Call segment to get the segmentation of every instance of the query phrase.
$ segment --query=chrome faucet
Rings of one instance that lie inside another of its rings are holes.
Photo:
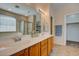
[[[35,33],[33,30],[31,33],[31,37],[34,37]]]
[[[23,35],[19,33],[17,34],[16,34],[14,38],[13,38],[15,42],[20,41],[22,36]]]
[[[31,33],[31,37],[37,37],[38,35],[38,33],[34,31]]]
[[[21,40],[21,37],[16,37],[12,39],[15,41],[16,42]]]

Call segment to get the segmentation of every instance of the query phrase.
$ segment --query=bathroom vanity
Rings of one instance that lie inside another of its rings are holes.
[[[51,51],[53,50],[54,42],[54,37],[52,35],[48,34],[50,29],[49,27],[50,27],[47,21],[46,21],[47,19],[45,15],[40,13],[36,12],[36,14],[32,15],[28,16],[30,15],[24,16],[26,15],[21,15],[16,13],[7,11],[0,9],[0,17],[1,15],[0,20],[3,20],[1,21],[0,21],[1,25],[0,23],[1,28],[0,28],[0,56],[45,56],[50,55]],[[3,25],[5,25],[5,27],[3,28]],[[9,38],[4,38],[6,36]],[[1,39],[2,37],[5,39],[2,39]],[[20,33],[23,35],[18,34]],[[8,21],[8,22],[5,21],[9,20]],[[4,29],[5,29],[6,30],[2,30]],[[8,28],[9,26],[9,30]]]
[[[10,44],[12,45],[4,47],[7,49],[0,50],[0,57],[1,55],[4,56],[44,56],[51,55],[49,54],[53,51],[54,43],[54,37],[53,36],[48,34],[43,34],[45,35],[41,35],[37,37],[33,38],[25,36],[21,39],[23,40]]]

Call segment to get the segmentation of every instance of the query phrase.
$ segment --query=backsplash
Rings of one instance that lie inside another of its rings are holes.
[[[21,38],[22,34],[23,33],[5,33],[7,34],[3,33],[4,34],[0,35],[0,40],[6,39],[10,39],[11,37],[11,39],[15,37],[15,38],[20,36]]]

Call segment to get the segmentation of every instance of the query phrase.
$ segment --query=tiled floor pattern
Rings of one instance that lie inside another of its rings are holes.
[[[79,42],[69,41],[67,41],[67,46],[71,46],[75,48],[76,47],[78,47],[79,49]]]
[[[53,50],[53,52],[49,55],[52,56],[79,56],[79,47],[70,46],[66,46],[56,45]]]

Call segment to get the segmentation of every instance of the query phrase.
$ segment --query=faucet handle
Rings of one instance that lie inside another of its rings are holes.
[[[15,41],[20,41],[21,39],[22,38],[17,36],[13,38],[14,41],[17,42]]]

